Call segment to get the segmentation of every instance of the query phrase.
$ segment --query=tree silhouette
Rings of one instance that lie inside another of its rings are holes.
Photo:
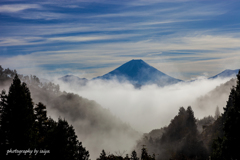
[[[89,152],[83,147],[81,142],[78,141],[73,126],[69,125],[67,121],[59,118],[58,122],[56,122],[52,119],[47,117],[46,106],[39,102],[34,108],[30,92],[26,84],[21,82],[17,75],[13,78],[13,82],[10,87],[7,95],[4,89],[0,95],[0,158],[12,160],[13,159],[51,159],[74,160],[89,160]],[[42,154],[33,155],[35,154],[10,154],[6,155],[7,151],[11,149],[15,150],[32,150],[36,149],[41,152],[41,150],[49,150],[51,153],[46,155]]]
[[[107,156],[105,150],[102,150],[102,151],[99,158],[97,159],[100,160],[106,160],[107,158]]]
[[[81,141],[80,143],[78,140],[72,125],[71,127],[66,120],[62,120],[60,117],[57,123],[51,120],[50,124],[52,129],[48,132],[50,132],[47,138],[47,139],[51,141],[49,145],[48,149],[51,150],[51,153],[47,155],[48,159],[53,159],[72,160],[88,160],[89,158],[89,152],[85,150],[86,149],[82,147]]]
[[[192,134],[196,135],[197,133],[197,129],[196,120],[194,116],[194,113],[191,107],[189,106],[186,111],[187,112],[186,127],[190,130],[191,134]]]
[[[135,150],[133,152],[132,150],[131,159],[134,160],[139,160],[139,157],[138,159],[137,154]]]
[[[240,159],[240,153],[238,147],[237,147],[240,143],[240,132],[239,128],[240,124],[240,77],[240,70],[237,76],[237,86],[232,88],[229,97],[226,107],[224,108],[223,119],[223,128],[224,134],[222,138],[218,137],[219,138],[215,140],[213,144],[213,151],[212,153],[213,159],[221,159],[225,160],[230,159]]]
[[[155,160],[155,154],[152,155],[152,156],[148,154],[147,150],[144,146],[144,144],[142,149],[141,156],[141,160]]]
[[[48,119],[47,117],[46,106],[44,105],[40,102],[39,102],[34,109],[35,113],[35,128],[37,133],[38,145],[39,148],[44,148],[45,146],[45,139],[47,132]]]
[[[81,142],[77,142],[77,154],[76,159],[79,160],[89,160],[89,156],[90,156],[89,152],[83,147]]]
[[[29,89],[27,87],[26,83],[21,83],[21,82],[17,75],[13,78],[13,82],[10,87],[8,95],[3,91],[1,95],[1,122],[0,120],[1,126],[0,130],[1,134],[1,151],[5,152],[6,155],[6,150],[11,148],[24,149],[33,148],[37,145],[36,144],[34,139],[35,135],[33,128],[34,123],[35,119],[34,120],[33,104],[30,93]]]

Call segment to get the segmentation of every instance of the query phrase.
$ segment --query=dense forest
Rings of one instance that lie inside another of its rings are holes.
[[[232,87],[223,115],[220,115],[219,108],[216,108],[215,117],[209,116],[199,120],[195,118],[194,113],[190,105],[188,108],[180,107],[178,113],[171,121],[169,125],[162,128],[154,130],[140,138],[140,134],[129,126],[111,114],[108,110],[103,108],[93,101],[90,101],[72,93],[61,92],[59,86],[52,83],[48,83],[42,84],[36,76],[27,76],[19,75],[15,70],[3,69],[0,65],[0,85],[3,89],[0,96],[0,159],[77,159],[88,160],[91,154],[87,149],[95,150],[99,153],[97,160],[113,159],[154,160],[152,159],[163,160],[175,159],[179,160],[188,159],[194,160],[217,159],[223,160],[234,159],[240,159],[240,154],[237,146],[240,142],[240,130],[238,130],[240,123],[240,71],[237,77],[236,86]],[[128,143],[123,141],[130,141],[131,138],[136,143],[136,147],[132,149],[131,155],[120,153],[113,154],[104,150],[104,145],[101,145],[101,151],[94,147],[104,143],[112,141],[120,144],[115,144],[123,147]],[[94,143],[88,147],[83,141],[89,136],[98,138],[86,142],[86,144]],[[53,112],[57,113],[60,117],[50,118]],[[6,85],[11,87],[6,89]]]

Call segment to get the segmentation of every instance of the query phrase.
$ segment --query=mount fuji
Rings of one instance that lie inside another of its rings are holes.
[[[134,60],[129,61],[112,71],[102,76],[99,76],[95,78],[93,78],[93,80],[97,79],[108,80],[115,79],[121,82],[129,81],[131,83],[136,86],[140,86],[150,84],[158,84],[156,85],[162,86],[174,84],[182,81],[183,80],[176,79],[162,72],[151,66],[142,60],[140,59],[136,60],[132,59]]]

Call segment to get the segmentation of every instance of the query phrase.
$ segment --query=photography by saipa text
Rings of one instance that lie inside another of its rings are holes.
[[[8,149],[6,153],[6,155],[12,154],[16,154],[21,155],[21,154],[28,155],[26,154],[33,155],[31,154],[37,155],[38,154],[42,154],[46,155],[46,154],[50,153],[50,150],[40,149],[42,150],[34,149],[35,150],[30,149],[24,150],[12,149]]]

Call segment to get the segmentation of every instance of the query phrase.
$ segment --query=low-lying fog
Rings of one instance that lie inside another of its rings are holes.
[[[115,116],[120,118],[124,122],[128,123],[132,128],[141,133],[147,133],[154,129],[158,129],[165,126],[169,125],[170,121],[178,114],[178,110],[182,105],[185,109],[190,105],[194,112],[196,118],[202,118],[209,115],[214,115],[218,105],[221,113],[226,104],[231,87],[236,81],[227,79],[215,79],[211,80],[205,79],[201,79],[190,82],[184,82],[169,86],[163,87],[159,87],[155,85],[142,86],[142,89],[137,89],[129,83],[119,83],[116,81],[103,81],[99,80],[89,81],[85,86],[81,86],[75,82],[65,83],[55,79],[54,83],[60,85],[60,90],[63,91],[75,93],[90,100],[94,100],[104,108],[109,109]],[[69,123],[73,125],[79,140],[83,142],[83,146],[90,151],[91,159],[96,159],[100,154],[103,148],[107,153],[124,152],[130,154],[141,135],[132,130],[123,130],[129,128],[108,113],[104,114],[105,110],[99,109],[98,105],[85,99],[73,98],[68,98],[67,96],[59,97],[49,92],[45,96],[45,92],[32,88],[31,93],[35,103],[42,102],[47,106],[49,116],[56,120],[59,117],[65,118]],[[7,89],[10,84],[2,84],[3,88]],[[216,88],[216,87],[228,81],[227,85]],[[86,116],[81,117],[81,113]],[[99,123],[94,122],[95,119]]]
[[[217,99],[212,99],[211,105],[208,103],[209,106],[200,106],[204,103],[198,104],[197,103],[196,99],[205,95],[219,85],[228,81],[230,79],[216,79],[212,80],[204,79],[200,79],[192,82],[184,82],[169,86],[164,87],[160,87],[153,85],[144,86],[140,89],[135,89],[130,83],[119,83],[116,81],[106,81],[96,80],[88,82],[86,86],[77,86],[75,83],[67,84],[56,80],[55,83],[60,84],[60,89],[63,91],[72,92],[90,100],[94,100],[103,107],[108,109],[115,115],[125,122],[130,124],[135,130],[146,133],[154,129],[163,127],[169,124],[171,119],[178,113],[178,109],[182,106],[184,107],[191,106],[194,112],[196,118],[201,118],[210,115],[214,115],[216,107],[219,106],[221,112],[226,104],[228,93],[222,97],[217,97]]]

